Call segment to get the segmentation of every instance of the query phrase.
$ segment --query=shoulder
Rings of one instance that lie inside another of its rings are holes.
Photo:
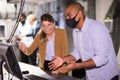
[[[57,33],[66,33],[66,30],[62,29],[61,29],[58,27],[56,27],[55,30]]]
[[[59,38],[57,37],[62,38],[67,35],[66,32],[66,30],[58,28],[56,28],[55,31],[55,35],[58,35],[55,37]]]
[[[106,25],[96,20],[90,20],[89,25],[88,23],[89,27],[87,30],[90,35],[95,36],[102,36],[106,34],[109,34],[108,28],[105,26]]]
[[[99,21],[91,19],[89,19],[88,24],[88,25],[93,27],[94,28],[106,28],[105,24],[104,24]]]
[[[107,29],[108,28],[104,25],[106,24],[104,24],[99,21],[87,18],[86,25],[84,26],[90,26],[86,28],[88,29],[86,30],[89,30],[93,32],[106,31]]]

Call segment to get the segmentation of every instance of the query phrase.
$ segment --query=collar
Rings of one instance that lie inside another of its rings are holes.
[[[81,30],[80,30],[77,28],[74,29],[75,33],[76,32],[80,31],[85,32],[88,26],[87,27],[89,19],[90,18],[86,17]]]

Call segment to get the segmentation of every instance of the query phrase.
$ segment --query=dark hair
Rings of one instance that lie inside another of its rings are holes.
[[[79,2],[73,1],[72,2],[68,4],[66,8],[70,6],[73,6],[77,9],[81,11],[82,11],[83,15],[84,13],[84,8]]]
[[[26,15],[23,13],[22,12],[21,17],[22,17],[26,19]]]
[[[47,14],[43,14],[41,17],[41,22],[44,21],[48,21],[54,23],[56,21],[54,19],[50,14],[46,13]]]

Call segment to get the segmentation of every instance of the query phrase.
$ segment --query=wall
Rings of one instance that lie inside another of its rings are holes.
[[[5,1],[7,0],[0,0],[0,18],[5,19],[9,18],[14,19],[15,17],[15,9],[14,4],[9,4]]]
[[[104,20],[108,10],[110,6],[113,1],[114,0],[96,0],[96,20],[100,21],[100,22],[104,23]]]

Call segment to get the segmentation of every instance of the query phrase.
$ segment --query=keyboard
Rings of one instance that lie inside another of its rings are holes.
[[[27,75],[24,77],[24,80],[47,80],[49,79],[42,78],[42,77],[31,74]]]

